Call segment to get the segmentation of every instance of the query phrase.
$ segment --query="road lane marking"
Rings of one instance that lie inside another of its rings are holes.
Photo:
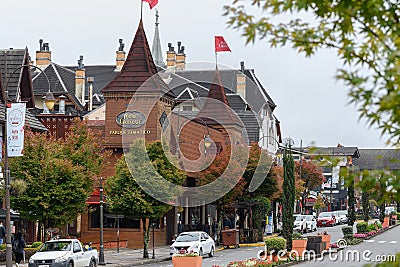
[[[371,243],[375,242],[375,240],[364,240],[364,242]]]
[[[388,243],[393,244],[397,244],[399,242],[397,241],[391,241]]]
[[[379,241],[378,243],[382,244],[387,242],[385,241]]]

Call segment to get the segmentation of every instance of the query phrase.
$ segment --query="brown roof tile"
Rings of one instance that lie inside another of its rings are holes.
[[[208,125],[216,125],[218,124],[227,126],[228,125],[232,125],[243,126],[237,114],[230,108],[225,92],[224,88],[221,83],[221,80],[218,69],[216,69],[214,78],[213,82],[210,87],[207,98],[201,110],[197,115],[196,118],[200,118]]]
[[[102,91],[102,93],[127,92],[136,92],[141,87],[141,92],[149,92],[166,93],[173,97],[173,94],[168,87],[157,73],[157,69],[154,63],[143,26],[142,20],[141,19],[130,49],[123,67],[120,72]]]

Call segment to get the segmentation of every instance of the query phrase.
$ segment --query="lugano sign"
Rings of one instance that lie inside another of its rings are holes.
[[[119,126],[130,129],[133,129],[141,127],[146,123],[146,116],[140,112],[138,111],[127,111],[120,113],[116,118],[116,122]]]

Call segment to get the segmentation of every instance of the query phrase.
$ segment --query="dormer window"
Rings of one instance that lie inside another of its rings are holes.
[[[184,105],[183,107],[183,111],[192,111],[192,106]]]

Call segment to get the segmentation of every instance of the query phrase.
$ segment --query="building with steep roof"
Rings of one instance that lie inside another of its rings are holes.
[[[0,98],[0,119],[2,130],[5,121],[5,113],[4,100],[6,96],[5,91],[8,90],[8,100],[11,102],[26,102],[26,106],[27,110],[26,114],[25,125],[35,131],[44,132],[42,131],[47,131],[46,127],[39,121],[35,118],[31,112],[35,104],[35,100],[33,96],[33,92],[31,71],[29,66],[30,62],[29,53],[27,48],[23,49],[12,49],[0,50],[0,91],[1,89]],[[0,133],[3,134],[3,129]]]

